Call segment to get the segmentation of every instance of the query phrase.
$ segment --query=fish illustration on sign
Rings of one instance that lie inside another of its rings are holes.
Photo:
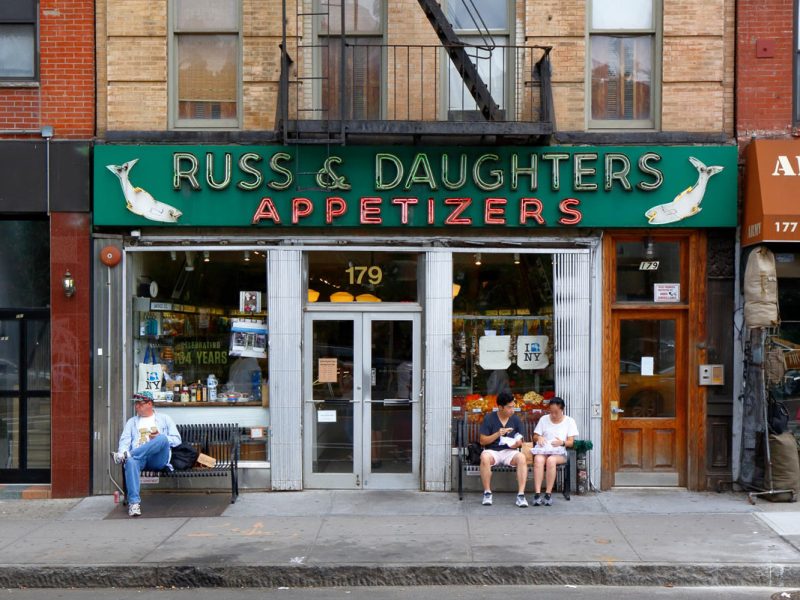
[[[707,166],[695,157],[689,157],[689,161],[698,171],[698,179],[695,184],[682,192],[670,202],[655,206],[644,212],[649,224],[656,225],[667,224],[677,222],[694,215],[701,211],[700,205],[704,197],[708,181],[713,175],[723,170],[722,166]]]
[[[153,221],[172,223],[176,222],[183,213],[175,207],[154,199],[152,195],[143,189],[132,185],[129,179],[131,169],[139,160],[133,159],[121,165],[106,165],[107,168],[119,178],[127,209],[131,212]]]

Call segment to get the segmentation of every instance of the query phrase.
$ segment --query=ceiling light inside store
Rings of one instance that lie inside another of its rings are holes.
[[[244,253],[244,260],[245,262],[249,262],[250,260],[250,252],[247,250],[245,250]]]
[[[515,265],[519,265],[520,263],[520,254],[518,253],[514,253],[514,263]]]
[[[203,252],[203,259],[206,263],[210,262],[210,256],[209,251],[205,250]]]
[[[176,251],[172,250],[174,251],[170,251],[170,257],[173,262],[177,260],[177,255]]]
[[[186,250],[185,253],[186,258],[184,267],[185,271],[189,272],[194,271],[194,252]]]
[[[347,292],[341,291],[333,293],[330,297],[330,302],[352,302],[354,299],[353,295]]]
[[[475,254],[475,264],[476,266],[480,266],[481,264],[481,253],[479,252]]]
[[[358,302],[381,302],[381,299],[372,294],[367,293],[356,296],[355,300]]]

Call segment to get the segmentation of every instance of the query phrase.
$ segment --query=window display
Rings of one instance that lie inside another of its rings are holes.
[[[496,396],[505,390],[514,394],[518,411],[529,412],[535,418],[544,413],[545,404],[555,391],[552,354],[553,316],[552,257],[548,254],[497,254],[463,253],[454,255],[453,316],[453,415],[466,413],[469,420],[481,421],[485,413],[496,409]]]
[[[237,422],[243,429],[243,447],[247,445],[246,460],[266,460],[266,444],[268,393],[267,315],[264,300],[266,296],[266,253],[259,251],[181,251],[143,252],[134,254],[129,271],[134,295],[132,299],[132,391],[150,394],[159,408],[169,410],[177,423],[186,419],[217,422]],[[217,409],[207,417],[185,412],[193,408]],[[261,417],[242,412],[243,407],[258,409]],[[235,408],[232,413],[218,411]]]

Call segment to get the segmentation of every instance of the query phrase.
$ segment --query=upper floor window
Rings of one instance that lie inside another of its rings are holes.
[[[660,41],[658,0],[592,0],[589,21],[590,65],[591,87],[589,97],[589,128],[651,128],[656,126],[656,118],[657,48]]]
[[[381,62],[384,27],[383,0],[320,0],[319,53],[320,77],[321,119],[339,119],[344,108],[344,119],[381,119],[383,79]],[[341,2],[344,2],[344,31],[342,27],[342,11]]]
[[[240,85],[240,0],[172,0],[172,54],[170,83],[172,99],[173,125],[177,127],[239,127],[241,118]]]
[[[506,97],[510,92],[507,74],[513,72],[510,63],[514,56],[509,47],[511,38],[511,25],[510,4],[505,0],[450,0],[447,4],[447,16],[461,42],[469,46],[467,52],[489,92],[501,111],[501,118],[506,119],[507,111]],[[482,120],[475,101],[465,85],[461,76],[448,58],[447,62],[446,100],[448,120]]]
[[[37,78],[37,0],[6,0],[0,3],[0,79],[9,80],[33,80]]]

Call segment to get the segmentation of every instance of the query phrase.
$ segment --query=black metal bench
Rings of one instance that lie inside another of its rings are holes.
[[[465,414],[463,418],[454,419],[454,427],[456,427],[456,435],[458,462],[458,488],[459,500],[463,500],[463,479],[465,475],[472,476],[480,474],[480,466],[470,464],[467,459],[467,448],[469,443],[479,443],[479,431],[481,423],[477,422],[468,422],[468,415]],[[554,491],[561,491],[565,499],[569,501],[571,489],[570,474],[570,464],[574,450],[569,450],[567,454],[567,461],[559,465],[557,471],[557,477]],[[523,425],[524,441],[532,441],[536,423],[528,418],[527,415],[519,415]],[[492,465],[492,472],[516,472],[516,467],[501,465]],[[531,462],[528,466],[528,471],[532,472],[533,466]]]
[[[229,476],[231,480],[231,503],[235,503],[239,494],[238,483],[238,467],[240,436],[240,430],[238,424],[196,424],[192,425],[177,425],[182,441],[193,446],[199,451],[216,459],[216,466],[209,468],[197,464],[192,468],[184,470],[169,470],[155,471],[143,470],[140,476],[147,477],[182,478],[217,477]],[[123,491],[127,505],[127,487],[123,476]]]

